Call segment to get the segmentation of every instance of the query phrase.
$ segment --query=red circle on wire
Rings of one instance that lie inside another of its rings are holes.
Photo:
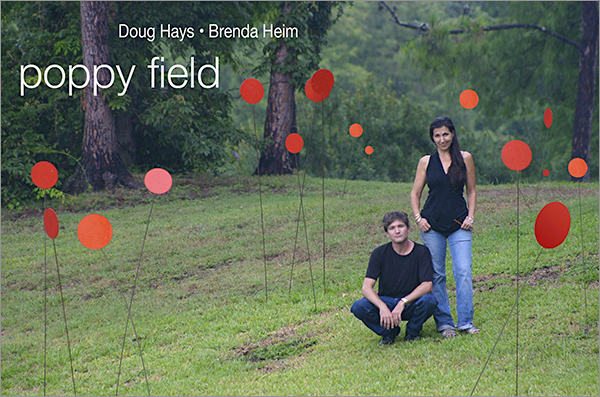
[[[568,166],[568,170],[570,175],[575,178],[579,178],[584,177],[588,170],[588,166],[584,159],[578,158],[574,158],[569,162]]]
[[[57,183],[58,179],[58,172],[55,166],[51,163],[47,161],[40,161],[33,166],[31,172],[31,177],[34,184],[38,187],[42,189],[48,189],[52,187]]]
[[[547,128],[550,128],[553,122],[553,114],[550,108],[547,108],[544,113],[544,123]]]
[[[253,78],[249,78],[242,83],[240,87],[240,92],[242,97],[246,102],[251,104],[255,104],[261,101],[264,95],[264,89],[262,84],[258,80]]]
[[[550,175],[550,171],[548,169],[544,169],[542,173],[544,176],[548,176]]]
[[[59,223],[56,212],[52,209],[48,208],[45,212],[43,217],[44,227],[47,234],[50,238],[55,239],[59,232]]]
[[[303,146],[303,139],[300,134],[296,133],[290,133],[286,139],[285,144],[288,151],[294,154],[298,153],[302,150]]]
[[[560,245],[564,241],[568,234],[570,229],[571,219],[569,211],[565,205],[559,202],[551,202],[541,209],[537,217],[535,224],[535,235],[538,242],[543,248],[554,248]]]
[[[90,214],[83,218],[80,222],[78,226],[77,232],[79,240],[86,248],[93,249],[100,249],[106,246],[111,241],[113,230],[111,225],[107,218],[98,214]]]
[[[459,101],[462,106],[466,109],[472,109],[476,107],[478,105],[479,101],[479,96],[474,90],[468,89],[462,92],[459,97]]]
[[[529,146],[525,142],[518,140],[513,140],[505,144],[501,152],[502,161],[509,169],[518,171],[523,170],[529,166],[532,160],[532,152]]]
[[[360,124],[356,123],[353,123],[349,128],[349,132],[351,136],[357,138],[361,136],[363,132],[363,128]]]
[[[311,79],[312,83],[312,87],[315,92],[319,95],[328,95],[334,85],[334,76],[329,70],[325,69],[318,69],[313,75]]]
[[[305,87],[305,93],[306,95],[311,101],[316,102],[320,102],[327,98],[329,96],[329,92],[328,91],[325,95],[317,94],[312,87],[312,79],[310,79],[306,82]]]
[[[368,146],[365,148],[365,152],[368,156],[369,155],[373,154],[374,150],[372,146]]]
[[[172,179],[171,174],[167,171],[161,168],[155,168],[147,172],[144,179],[145,185],[151,193],[159,194],[163,194],[169,191],[172,186]]]

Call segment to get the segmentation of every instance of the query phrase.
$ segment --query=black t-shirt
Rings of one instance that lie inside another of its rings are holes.
[[[379,295],[400,298],[409,294],[419,285],[423,282],[429,281],[433,281],[433,266],[429,249],[423,245],[415,243],[412,251],[408,254],[404,256],[398,254],[394,249],[391,242],[378,247],[372,252],[367,270],[366,277],[374,279],[379,279]]]

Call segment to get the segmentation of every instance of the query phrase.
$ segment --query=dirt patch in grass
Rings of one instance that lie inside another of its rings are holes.
[[[560,283],[561,277],[572,270],[572,266],[556,265],[555,266],[542,268],[536,270],[528,274],[522,275],[520,277],[520,281],[530,286],[536,286],[550,283],[555,284]],[[516,281],[516,275],[490,274],[492,275],[482,275],[473,278],[473,290],[479,292],[493,290],[498,286],[513,285]]]
[[[104,296],[104,293],[102,292],[95,292],[93,293],[86,293],[80,298],[84,301],[90,300],[92,299],[96,299],[100,298]]]
[[[235,358],[263,364],[259,369],[263,371],[270,372],[280,370],[286,367],[286,359],[300,355],[307,351],[319,342],[319,336],[325,332],[322,326],[325,321],[334,312],[326,312],[321,314],[316,318],[312,318],[297,324],[288,325],[278,329],[266,338],[257,341],[244,343],[243,345],[233,348],[227,358],[231,359]],[[308,324],[318,331],[311,331],[304,334],[299,331],[300,327]]]
[[[234,349],[234,356],[242,357],[246,357],[251,361],[261,361],[267,359],[255,354],[259,351],[277,345],[298,345],[310,339],[313,335],[299,335],[298,328],[304,323],[298,324],[288,325],[277,330],[266,338],[255,342],[248,342]],[[311,322],[309,319],[307,322]]]

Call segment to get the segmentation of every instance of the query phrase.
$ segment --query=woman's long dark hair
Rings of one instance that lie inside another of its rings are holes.
[[[430,138],[434,143],[433,134],[434,129],[440,128],[445,126],[454,134],[452,142],[449,150],[452,162],[448,172],[449,177],[452,185],[455,189],[458,188],[466,183],[466,167],[461,151],[460,146],[453,122],[449,117],[436,117],[430,125]]]

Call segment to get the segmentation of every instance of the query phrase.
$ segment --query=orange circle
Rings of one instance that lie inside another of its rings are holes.
[[[361,136],[363,132],[363,128],[360,124],[356,123],[353,123],[349,128],[349,132],[351,136],[357,138]]]
[[[249,78],[242,83],[240,87],[240,92],[242,97],[246,102],[251,104],[255,104],[261,101],[263,97],[264,93],[264,89],[261,83],[257,79]]]
[[[578,158],[574,158],[569,162],[568,166],[568,170],[570,175],[575,178],[580,178],[584,176],[587,172],[588,170],[588,166],[584,159]]]
[[[553,122],[553,114],[550,108],[547,108],[544,113],[544,123],[547,128],[550,128]]]
[[[374,150],[372,146],[368,146],[365,148],[365,152],[368,156],[369,155],[373,154]]]
[[[532,160],[532,152],[529,146],[525,142],[518,140],[513,140],[505,144],[501,152],[502,161],[509,169],[518,171],[523,170],[528,167]]]
[[[113,232],[111,224],[106,217],[98,214],[90,214],[81,220],[78,226],[77,232],[79,240],[86,248],[93,249],[100,249],[106,246],[111,240]]]
[[[312,78],[306,82],[305,87],[305,93],[306,95],[311,101],[316,102],[320,102],[327,98],[328,97],[330,92],[325,93],[327,94],[322,95],[315,92],[312,86]]]
[[[468,89],[462,92],[459,97],[459,101],[462,106],[466,109],[472,109],[474,108],[478,105],[479,99],[478,95],[474,90]]]
[[[300,134],[296,133],[291,133],[286,139],[285,144],[288,151],[294,154],[298,153],[302,150],[303,146],[303,139]]]
[[[47,161],[40,161],[33,166],[31,172],[31,177],[34,184],[38,187],[42,189],[48,189],[52,187],[57,183],[58,179],[58,172],[55,166],[51,163]]]
[[[169,172],[163,169],[159,168],[155,168],[147,172],[144,180],[145,184],[149,191],[156,194],[161,194],[165,193],[171,189],[172,185],[172,178]]]
[[[45,212],[43,217],[44,227],[47,234],[50,238],[55,239],[59,232],[59,222],[56,213],[53,209],[48,208]]]
[[[329,70],[325,69],[320,69],[314,73],[311,79],[312,83],[312,87],[315,92],[319,95],[328,95],[334,85],[334,76]]]

